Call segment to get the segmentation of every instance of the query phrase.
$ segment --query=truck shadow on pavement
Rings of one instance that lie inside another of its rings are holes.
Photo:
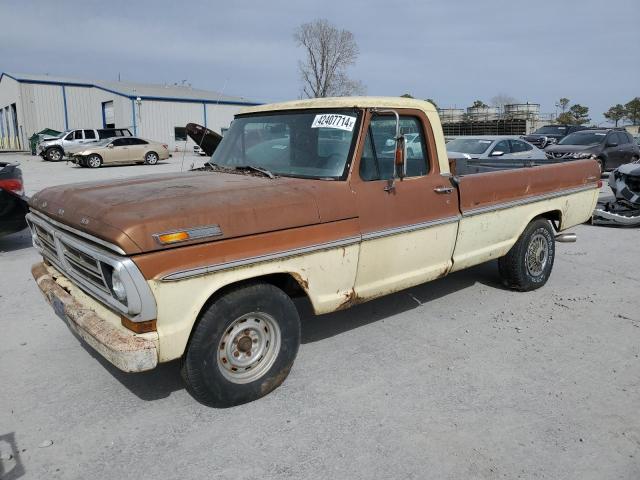
[[[335,336],[347,331],[414,309],[435,300],[458,292],[475,284],[480,283],[492,288],[504,289],[498,273],[497,261],[493,261],[454,273],[446,277],[357,305],[346,310],[319,316],[315,316],[308,301],[300,301],[297,305],[301,315],[302,325],[302,344],[311,343]]]
[[[503,289],[498,273],[497,262],[493,261],[452,274],[444,278],[379,298],[343,311],[319,316],[314,315],[308,302],[303,300],[296,300],[296,305],[300,313],[302,330],[302,344],[313,343],[416,308],[431,301],[456,293],[477,283],[483,284],[491,288]],[[179,360],[161,364],[153,371],[138,373],[126,373],[119,370],[82,341],[78,340],[85,350],[100,363],[108,372],[130,391],[142,400],[149,401],[161,399],[185,388],[181,378]]]

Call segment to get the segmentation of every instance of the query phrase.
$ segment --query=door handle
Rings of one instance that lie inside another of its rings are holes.
[[[454,188],[452,187],[439,186],[434,188],[434,192],[441,194],[447,194],[453,192]]]

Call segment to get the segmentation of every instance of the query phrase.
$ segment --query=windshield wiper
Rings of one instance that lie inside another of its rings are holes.
[[[243,166],[237,166],[236,165],[235,170],[250,170],[258,172],[274,180],[275,176],[275,175],[267,169],[260,167],[249,165],[245,165]]]

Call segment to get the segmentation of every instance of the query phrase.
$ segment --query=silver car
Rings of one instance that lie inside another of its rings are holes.
[[[527,142],[516,136],[469,136],[457,137],[446,144],[447,151],[450,158],[497,159],[511,160],[516,159],[522,159],[545,160],[546,156],[544,151]]]

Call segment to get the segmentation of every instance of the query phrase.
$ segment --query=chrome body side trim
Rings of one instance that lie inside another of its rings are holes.
[[[409,225],[381,230],[362,234],[362,239],[363,241],[386,237],[389,236],[429,228],[434,226],[448,224],[458,222],[460,219],[460,215],[455,216]]]
[[[359,243],[362,237],[358,236],[353,236],[343,239],[284,251],[228,262],[175,272],[161,278],[162,281],[173,281],[203,275],[222,270],[244,266],[251,264],[311,253],[317,251],[348,246]]]
[[[596,183],[582,186],[529,197],[521,199],[473,209],[467,211],[462,213],[463,218],[505,209],[551,199],[571,194],[599,188]]]
[[[64,224],[58,222],[48,217],[36,210],[30,208],[30,213],[31,213],[41,218],[47,222],[61,229],[66,230],[74,234],[87,239],[94,243],[98,244],[112,251],[121,255],[126,255],[126,252],[118,246],[114,244],[110,243],[86,233]]]
[[[155,299],[145,278],[132,260],[127,257],[122,257],[101,249],[56,227],[43,218],[32,213],[27,213],[26,218],[32,233],[33,244],[38,252],[66,277],[86,293],[117,312],[136,322],[157,319],[157,311]],[[126,304],[118,300],[111,292],[110,281],[104,268],[117,270],[127,292]],[[83,259],[69,255],[69,248],[81,253],[86,256],[83,264]],[[90,271],[89,259],[96,263],[96,271]]]

